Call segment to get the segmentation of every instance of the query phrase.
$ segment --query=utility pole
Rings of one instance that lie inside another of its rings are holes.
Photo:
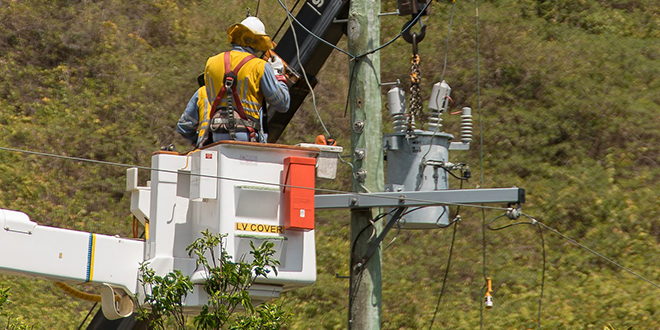
[[[352,126],[351,145],[353,168],[353,190],[357,192],[380,192],[384,190],[381,101],[380,85],[380,58],[378,52],[363,57],[351,60],[349,64],[351,122]],[[381,252],[378,248],[369,258],[365,258],[370,245],[382,231],[382,220],[374,225],[372,220],[379,209],[361,208],[351,210],[351,271],[348,320],[349,328],[355,330],[380,329],[381,317],[382,279],[382,269]],[[363,54],[379,46],[380,34],[380,0],[351,0],[348,18],[348,52],[357,55]]]

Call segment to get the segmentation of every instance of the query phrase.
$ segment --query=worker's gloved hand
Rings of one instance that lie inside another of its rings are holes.
[[[273,69],[275,73],[275,75],[283,75],[284,73],[284,64],[282,60],[282,59],[275,55],[271,55],[271,56],[268,60],[268,62],[271,66]]]
[[[271,55],[271,56],[268,60],[268,62],[274,70],[275,76],[277,80],[285,83],[287,82],[286,78],[284,74],[284,65],[283,61],[279,57],[275,55]]]

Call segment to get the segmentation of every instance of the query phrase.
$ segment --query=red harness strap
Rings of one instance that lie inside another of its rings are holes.
[[[245,64],[251,60],[256,58],[255,56],[249,55],[242,59],[236,67],[232,71],[231,66],[231,62],[230,51],[224,53],[224,57],[225,77],[227,77],[229,73],[233,73],[234,77],[237,77],[241,69]],[[236,88],[231,88],[233,97],[236,104],[236,109],[241,119],[248,120],[247,116],[240,101],[238,92]],[[212,118],[216,111],[220,103],[220,101],[227,91],[226,90],[225,82],[223,80],[223,84],[214,101],[209,118]],[[237,83],[234,80],[233,84]]]

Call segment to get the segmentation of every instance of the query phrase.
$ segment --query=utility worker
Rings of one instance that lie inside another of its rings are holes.
[[[198,78],[201,87],[194,93],[177,124],[177,131],[197,148],[222,140],[254,141],[265,143],[267,136],[264,130],[265,123],[264,116],[265,112],[264,103],[279,112],[286,112],[289,107],[290,98],[286,78],[283,73],[284,65],[280,58],[273,55],[266,61],[254,56],[257,51],[265,52],[272,48],[271,38],[266,34],[264,25],[257,17],[248,17],[240,23],[232,25],[227,31],[229,41],[232,45],[231,51],[218,54],[208,59],[203,76]]]

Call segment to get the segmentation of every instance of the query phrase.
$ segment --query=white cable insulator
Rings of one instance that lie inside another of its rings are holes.
[[[461,142],[468,143],[472,141],[473,137],[473,122],[471,112],[471,108],[467,107],[462,108],[461,123]]]
[[[398,114],[392,116],[392,123],[394,127],[394,132],[402,132],[406,131],[407,127],[407,119],[405,115],[406,114]]]
[[[392,123],[394,127],[394,132],[402,132],[406,131],[407,127],[407,119],[405,115],[406,108],[405,101],[405,95],[404,90],[397,86],[390,89],[387,94],[387,99],[389,112],[392,119]]]
[[[442,111],[432,110],[429,113],[428,122],[428,126],[429,130],[434,131],[440,131],[443,125],[442,124],[443,119],[442,118]]]

